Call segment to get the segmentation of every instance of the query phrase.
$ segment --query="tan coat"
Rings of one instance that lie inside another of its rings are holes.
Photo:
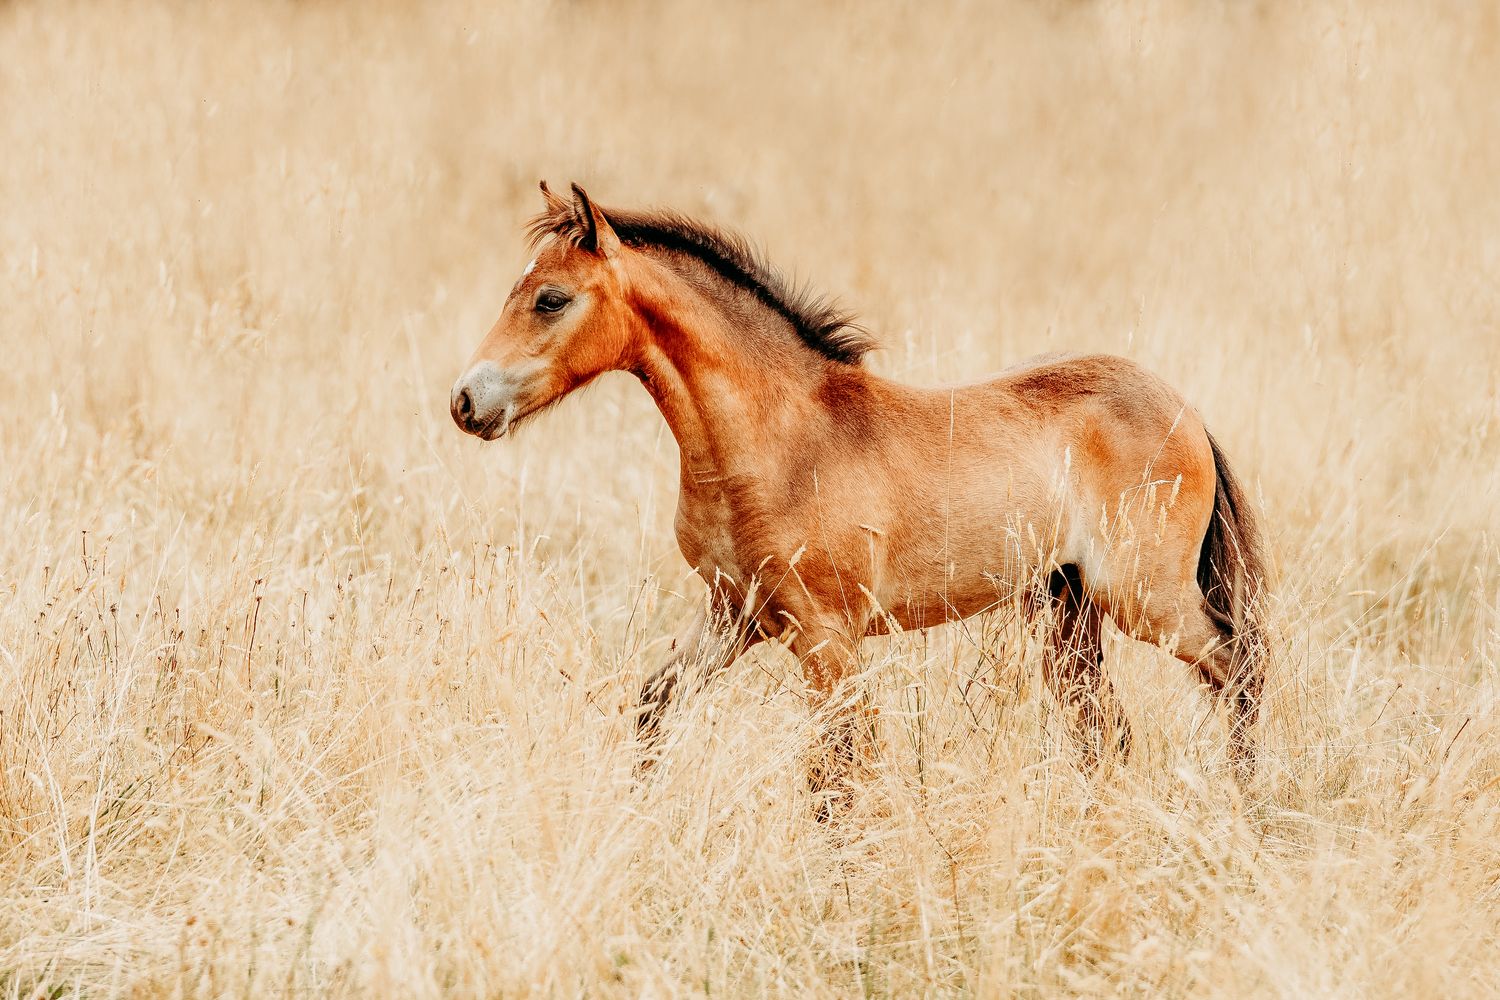
[[[1196,412],[1169,386],[1127,359],[1105,356],[1038,358],[974,385],[919,389],[879,377],[858,362],[870,341],[825,306],[796,296],[734,239],[679,218],[598,210],[577,187],[572,203],[552,196],[533,230],[548,240],[517,283],[500,318],[453,389],[453,418],[468,432],[494,438],[607,370],[631,370],[653,396],[681,448],[681,492],[675,530],[683,555],[710,586],[710,604],[677,655],[643,691],[642,730],[653,736],[684,661],[701,653],[708,620],[729,621],[733,635],[710,669],[763,637],[780,636],[801,660],[813,691],[828,696],[848,672],[863,635],[960,619],[1011,601],[1054,612],[1046,676],[1072,715],[1090,761],[1104,748],[1102,730],[1128,748],[1128,730],[1102,673],[1099,628],[1105,615],[1135,638],[1168,646],[1231,700],[1236,751],[1247,761],[1260,686],[1261,639],[1252,607],[1263,574],[1258,534],[1243,497]]]

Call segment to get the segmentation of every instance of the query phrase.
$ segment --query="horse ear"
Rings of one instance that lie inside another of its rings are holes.
[[[596,253],[606,258],[614,256],[619,248],[619,240],[603,213],[595,207],[584,190],[574,182],[572,190],[574,196],[573,211],[582,234],[578,241],[578,246],[585,251]]]
[[[539,186],[549,213],[555,215],[568,212],[570,208],[569,203],[564,199],[552,192],[545,180],[541,180]]]

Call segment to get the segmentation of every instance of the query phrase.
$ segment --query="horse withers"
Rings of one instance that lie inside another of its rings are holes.
[[[638,732],[651,745],[686,666],[702,662],[701,680],[762,639],[779,637],[799,659],[815,702],[830,705],[827,767],[843,773],[860,754],[857,699],[836,697],[865,635],[955,621],[1015,599],[1047,631],[1043,672],[1090,767],[1107,751],[1129,751],[1129,729],[1102,666],[1101,628],[1106,617],[1135,639],[1161,645],[1194,667],[1230,709],[1230,752],[1242,779],[1250,774],[1266,652],[1256,614],[1265,575],[1262,542],[1249,501],[1198,415],[1169,385],[1129,360],[1103,355],[1036,358],[983,382],[938,388],[913,387],[879,377],[861,363],[874,341],[828,303],[791,287],[740,239],[672,213],[602,210],[576,184],[565,200],[542,186],[546,208],[529,227],[535,253],[451,394],[451,415],[462,430],[491,441],[607,371],[630,371],[651,394],[680,446],[681,490],[675,530],[682,554],[710,586],[705,607],[642,690]]]

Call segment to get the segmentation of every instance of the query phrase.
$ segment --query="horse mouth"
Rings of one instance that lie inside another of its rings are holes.
[[[517,404],[513,401],[504,405],[489,421],[474,432],[476,436],[486,441],[493,441],[505,435],[514,424],[516,420]]]

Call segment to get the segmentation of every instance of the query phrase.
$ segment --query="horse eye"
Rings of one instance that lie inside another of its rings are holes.
[[[555,289],[545,289],[538,295],[535,305],[536,312],[551,313],[559,311],[567,305],[571,300],[569,296]]]

